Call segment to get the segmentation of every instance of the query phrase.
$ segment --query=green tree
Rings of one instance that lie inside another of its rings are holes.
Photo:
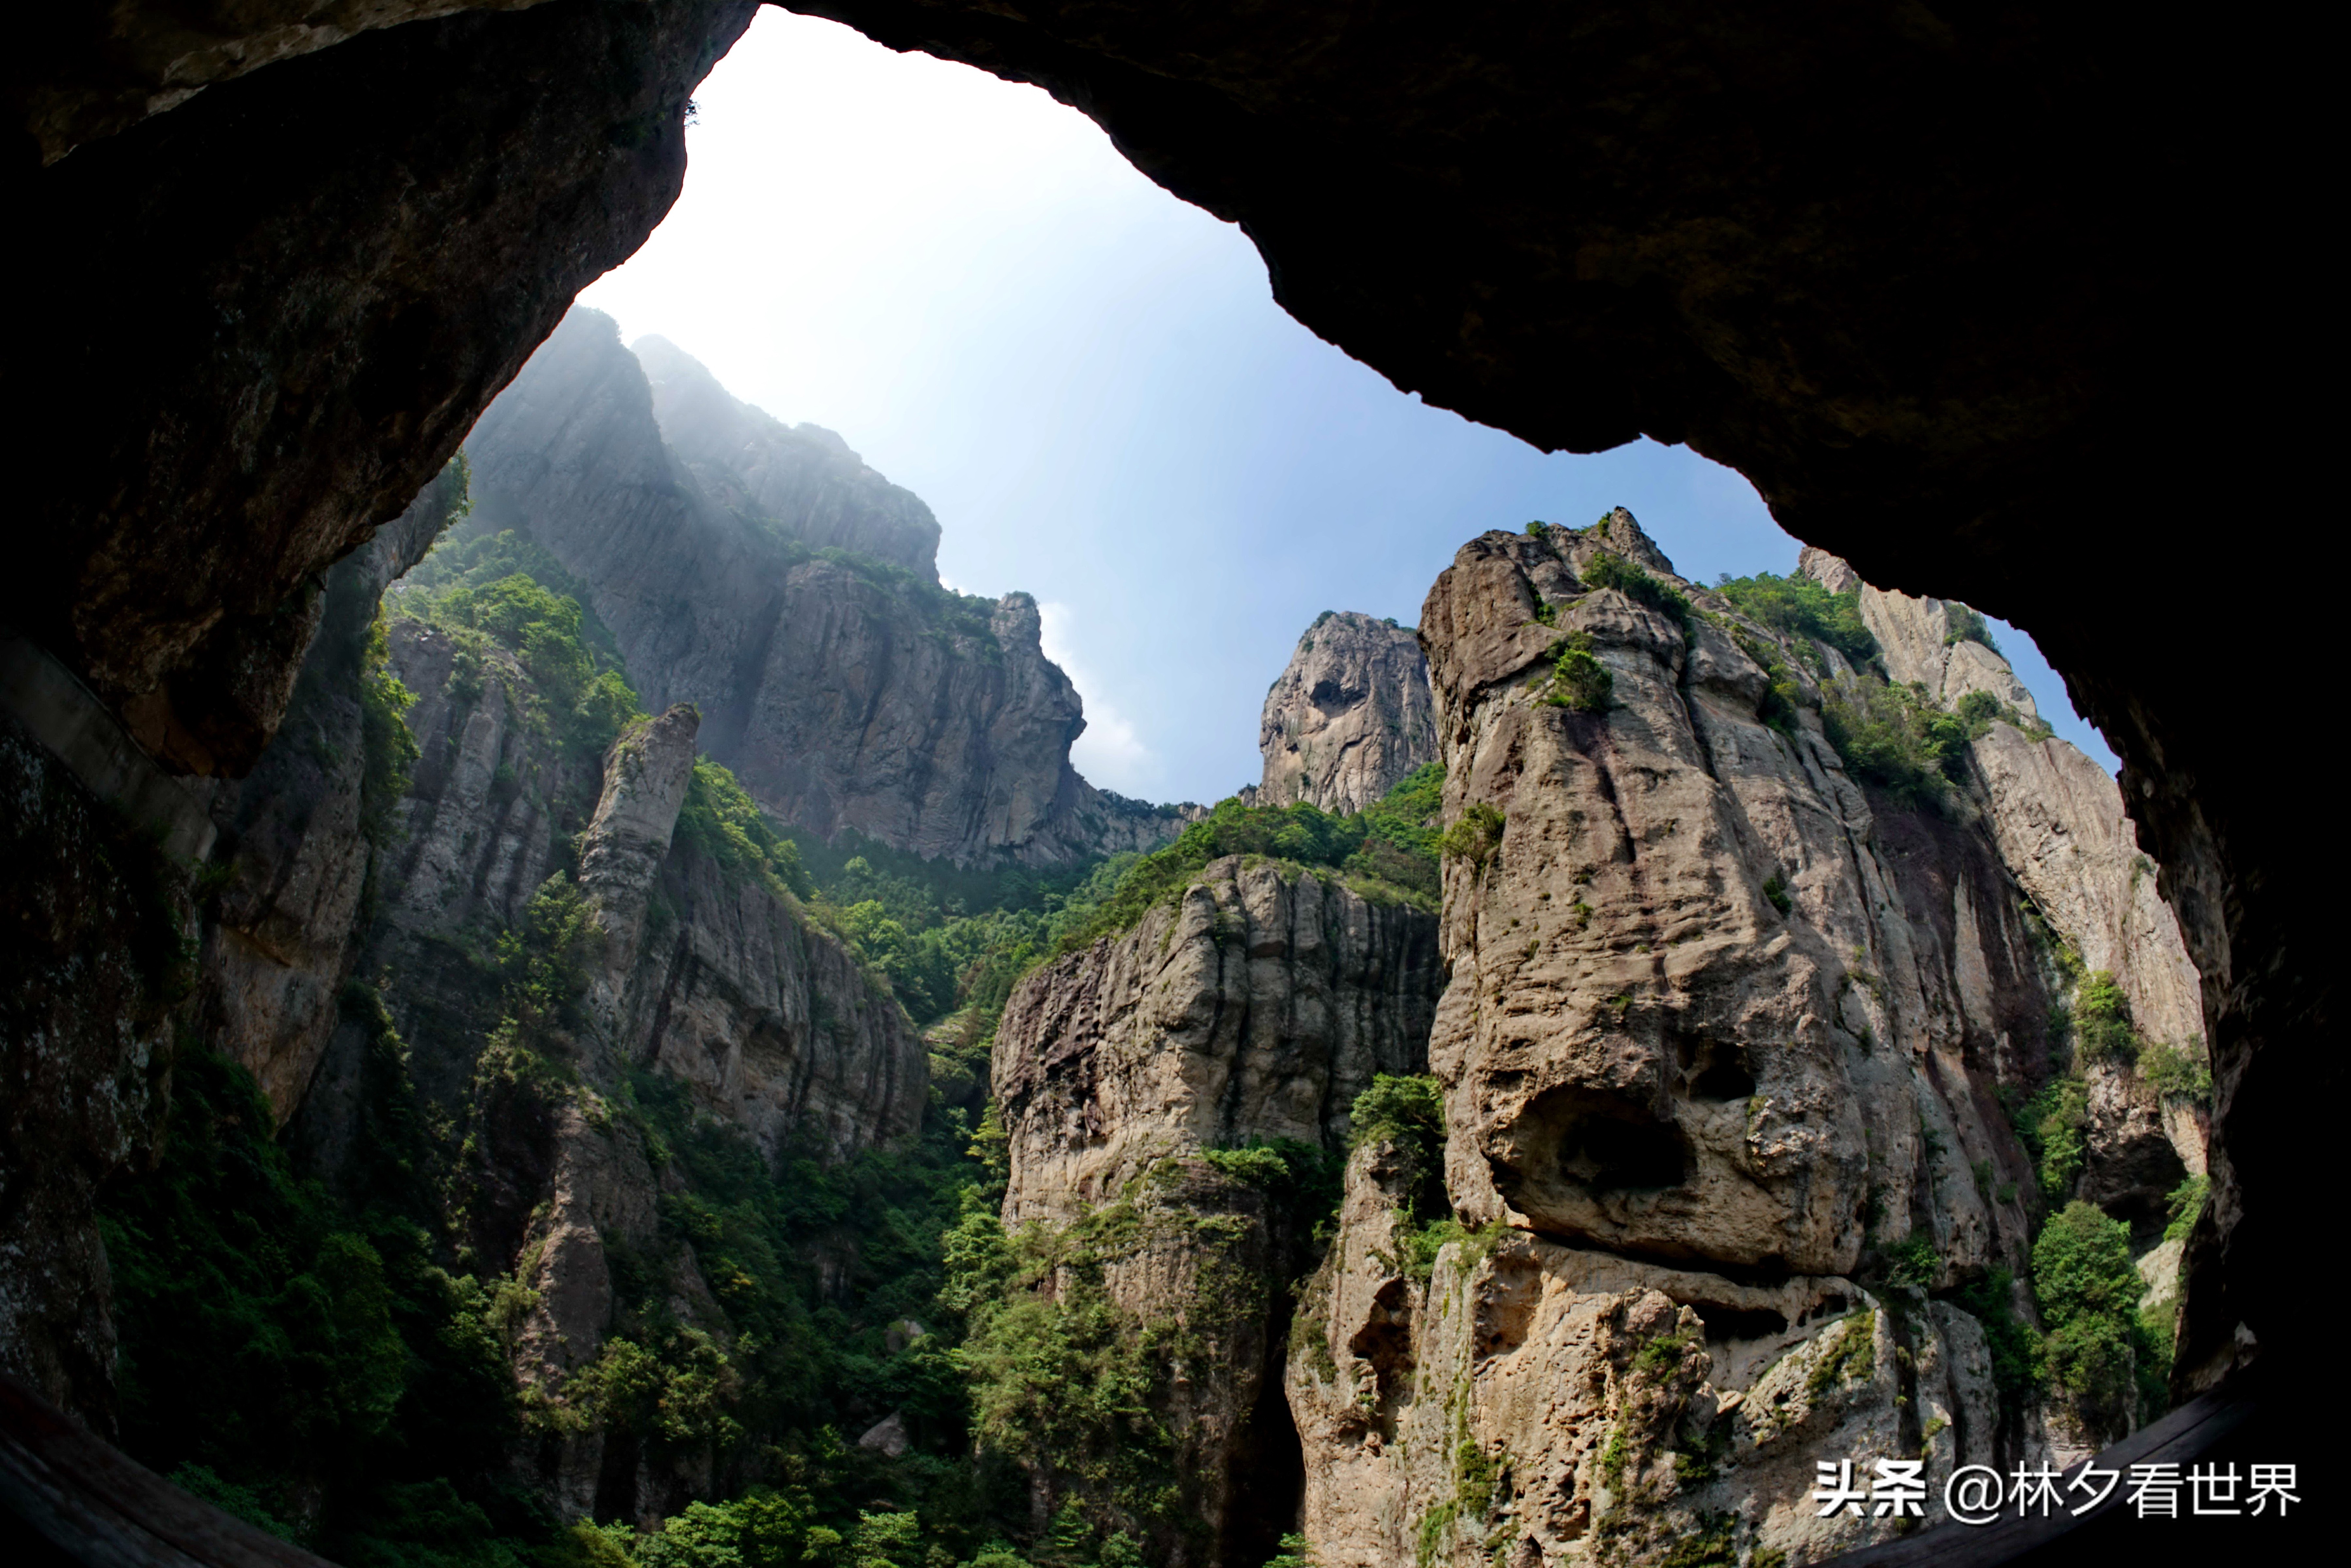
[[[2144,1286],[2130,1257],[2128,1228],[2085,1201],[2075,1200],[2050,1218],[2033,1248],[2033,1284],[2046,1328],[2045,1354],[2051,1377],[2067,1390],[2083,1419],[2095,1431],[2113,1437],[2127,1430],[2139,1406],[2138,1359],[2143,1351],[2151,1360],[2157,1352],[2138,1321],[2137,1303]]]

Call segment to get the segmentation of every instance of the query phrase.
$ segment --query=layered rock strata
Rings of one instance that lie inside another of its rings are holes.
[[[1335,813],[1357,812],[1377,801],[1405,775],[1438,757],[1426,662],[1414,631],[1357,612],[1324,612],[1302,636],[1288,664],[1267,695],[1260,723],[1260,749],[1266,763],[1256,800],[1270,806],[1302,800]]]
[[[582,583],[650,706],[693,701],[706,714],[703,742],[776,817],[828,836],[846,828],[929,858],[1057,863],[1164,842],[1183,818],[1092,788],[1069,765],[1069,747],[1085,726],[1076,688],[1042,653],[1036,602],[1019,591],[991,601],[939,588],[934,566],[938,528],[920,500],[866,469],[831,433],[785,426],[727,395],[701,366],[658,339],[647,343],[654,377],[622,344],[609,317],[577,309],[486,413],[470,439],[482,528],[515,528],[545,545]]]
[[[1071,1229],[1116,1211],[1102,1273],[1110,1300],[1132,1319],[1207,1344],[1153,1394],[1158,1416],[1175,1436],[1185,1509],[1207,1527],[1204,1539],[1154,1541],[1155,1562],[1259,1562],[1295,1519],[1297,1471],[1279,1370],[1290,1305],[1284,1283],[1309,1236],[1267,1193],[1202,1155],[1286,1139],[1325,1152],[1344,1148],[1353,1101],[1378,1074],[1422,1071],[1430,1015],[1443,979],[1433,916],[1405,905],[1375,904],[1331,880],[1230,856],[1216,862],[1131,931],[1046,964],[1015,990],[996,1040],[992,1073],[1010,1161],[1004,1223]],[[1045,1494],[1086,1484],[1072,1474],[1035,1477]]]

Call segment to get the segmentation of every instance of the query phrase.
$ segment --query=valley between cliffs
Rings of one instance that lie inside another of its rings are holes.
[[[348,1562],[715,1568],[783,1562],[943,1568],[1580,1563],[1785,1568],[1940,1522],[1940,1482],[1957,1464],[2070,1463],[2165,1407],[2182,1236],[2202,1202],[2209,1088],[2193,971],[2112,779],[2046,729],[1972,611],[1879,591],[1817,551],[1790,578],[1684,580],[1629,514],[1469,540],[1432,588],[1417,631],[1342,612],[1315,622],[1264,702],[1262,781],[1214,809],[1146,807],[1091,789],[1067,765],[1079,712],[1023,595],[972,601],[935,583],[936,520],[826,434],[741,405],[677,350],[575,311],[416,504],[326,577],[284,726],[246,780],[167,789],[58,719],[71,694],[7,721],[5,763],[26,810],[9,855],[12,1234],[0,1310],[9,1369],[172,1481],[270,1532]],[[1915,1519],[1823,1515],[1808,1498],[1822,1461],[1916,1463],[1929,1485]]]

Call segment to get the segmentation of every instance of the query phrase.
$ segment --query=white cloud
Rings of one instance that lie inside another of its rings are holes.
[[[1040,643],[1047,657],[1063,669],[1078,690],[1085,713],[1088,727],[1071,748],[1071,762],[1091,783],[1123,794],[1148,799],[1161,774],[1158,759],[1130,720],[1099,693],[1100,688],[1072,653],[1071,636],[1074,617],[1068,606],[1055,601],[1040,602]]]

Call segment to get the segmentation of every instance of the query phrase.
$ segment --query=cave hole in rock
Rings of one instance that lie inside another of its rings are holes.
[[[1692,1150],[1687,1137],[1675,1123],[1629,1096],[1604,1090],[1562,1087],[1541,1094],[1528,1108],[1524,1122],[1551,1150],[1548,1163],[1558,1176],[1593,1192],[1657,1190],[1680,1186],[1688,1177]]]
[[[1750,1308],[1692,1302],[1702,1321],[1708,1341],[1753,1340],[1771,1338],[1785,1333],[1791,1325],[1786,1315],[1776,1309]]]
[[[1686,1037],[1676,1042],[1684,1091],[1693,1099],[1715,1102],[1743,1101],[1755,1093],[1757,1084],[1745,1046],[1712,1039]]]

